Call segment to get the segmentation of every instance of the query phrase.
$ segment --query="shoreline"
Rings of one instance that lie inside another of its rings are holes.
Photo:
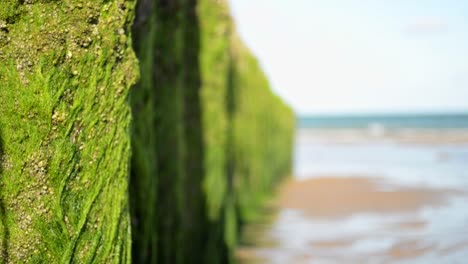
[[[381,214],[390,213],[400,213],[417,210],[425,206],[440,206],[444,204],[446,200],[454,190],[448,189],[418,188],[401,186],[392,184],[382,179],[367,177],[316,177],[301,180],[293,179],[285,183],[279,194],[278,207],[285,209],[294,209],[302,211],[308,215],[315,218],[328,218],[345,217],[361,213],[377,213]]]
[[[432,220],[422,217],[421,212],[448,207],[452,198],[457,197],[468,200],[468,193],[464,190],[437,188],[410,187],[393,184],[381,178],[369,177],[342,177],[322,175],[322,177],[303,179],[292,178],[283,183],[274,202],[278,215],[276,222],[256,227],[253,240],[240,247],[236,253],[239,263],[282,263],[275,260],[279,258],[290,263],[315,263],[314,261],[331,261],[335,263],[351,262],[356,263],[365,262],[371,259],[379,259],[388,261],[417,260],[424,259],[434,254],[444,256],[468,251],[468,239],[447,235],[445,245],[431,239]],[[367,242],[377,244],[372,246],[363,251]],[[378,241],[382,243],[379,248]],[[367,227],[366,221],[370,221]]]
[[[389,142],[401,144],[434,145],[457,144],[468,144],[468,129],[465,128],[451,129],[417,128],[390,128],[375,132],[369,128],[345,128],[341,129],[327,128],[316,128],[298,127],[296,130],[296,142],[306,143],[337,144],[355,144],[373,142]]]

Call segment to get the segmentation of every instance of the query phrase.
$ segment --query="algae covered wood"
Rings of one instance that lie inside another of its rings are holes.
[[[133,19],[134,1],[124,0],[94,1],[58,1],[8,0],[0,2],[0,126],[2,147],[0,181],[0,263],[130,263],[131,241],[127,189],[130,152],[130,110],[126,94],[138,75],[136,59],[130,45],[129,28]]]
[[[293,113],[270,89],[269,85],[257,62],[237,37],[226,0],[139,0],[112,0],[94,1],[10,0],[0,3],[0,197],[0,263],[226,263],[232,261],[239,228],[262,204],[263,198],[290,171]],[[131,41],[139,61],[139,68],[131,46]],[[134,86],[138,75],[141,81]]]
[[[133,217],[134,260],[146,263],[183,263],[202,260],[205,253],[205,238],[209,231],[206,223],[205,198],[202,187],[204,172],[203,128],[201,122],[199,55],[199,27],[196,1],[170,0],[172,1],[139,1],[137,7],[137,17],[133,28],[136,53],[140,61],[141,80],[136,86],[131,95],[134,115],[133,132],[133,152],[131,186],[131,195]]]
[[[147,263],[183,263],[186,256],[183,252],[188,243],[184,243],[183,230],[183,184],[185,172],[184,157],[183,82],[183,60],[185,43],[182,25],[184,1],[176,0],[167,1],[155,0],[138,2],[136,21],[133,28],[136,53],[140,61],[141,80],[132,91],[131,96],[134,118],[132,139],[133,151],[131,185],[131,196],[133,220],[133,257],[136,262]]]
[[[248,50],[238,40],[226,1],[212,0],[142,0],[138,4],[136,21],[134,27],[134,43],[140,63],[141,80],[132,92],[132,102],[134,117],[132,142],[133,148],[131,191],[133,222],[133,257],[135,261],[145,263],[232,263],[240,225],[251,218],[252,213],[262,205],[263,197],[270,193],[277,182],[289,174],[294,114],[270,89],[267,81],[259,66]]]
[[[272,91],[265,75],[261,69],[256,59],[236,36],[232,38],[233,52],[233,69],[232,78],[236,88],[235,109],[233,116],[234,166],[234,185],[239,218],[244,223],[256,217],[260,207],[271,194],[277,184],[291,173],[293,139],[295,122],[293,111],[276,95]]]

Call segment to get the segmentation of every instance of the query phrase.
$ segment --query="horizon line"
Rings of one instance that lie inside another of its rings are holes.
[[[440,115],[438,116],[453,115],[468,115],[468,109],[466,110],[452,110],[440,111],[436,110],[428,111],[372,111],[357,111],[323,112],[310,112],[304,113],[296,112],[296,117],[300,118],[303,117],[322,117],[349,116],[404,116],[435,116]]]

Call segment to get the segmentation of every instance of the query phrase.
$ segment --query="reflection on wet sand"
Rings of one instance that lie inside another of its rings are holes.
[[[265,211],[267,221],[261,221],[248,226],[243,235],[244,239],[237,256],[241,264],[263,263],[466,263],[468,256],[468,131],[419,131],[410,133],[402,130],[372,138],[364,131],[316,131],[309,129],[300,129],[297,136],[295,154],[295,177],[283,185],[274,204],[275,210]]]
[[[442,215],[436,216],[424,211],[428,209],[434,210],[446,206],[450,207],[451,199],[460,199],[468,202],[466,194],[449,189],[435,189],[398,186],[373,178],[356,177],[352,178],[326,177],[303,180],[292,180],[284,185],[275,204],[280,209],[277,220],[262,226],[258,224],[249,230],[251,244],[240,248],[237,256],[241,263],[404,263],[417,263],[421,261],[430,261],[434,256],[458,258],[458,254],[468,254],[468,238],[462,234],[468,234],[468,222],[463,226],[454,226],[451,233],[444,229],[433,229],[444,219]],[[445,241],[440,243],[439,238]]]
[[[395,213],[415,210],[429,204],[435,205],[444,202],[444,197],[451,191],[447,190],[403,187],[398,189],[392,188],[390,191],[382,190],[384,183],[380,180],[368,178],[337,178],[328,177],[324,178],[316,178],[299,181],[290,181],[281,192],[279,204],[280,208],[298,209],[311,216],[317,218],[322,218],[345,217],[358,213],[372,212],[383,213]]]

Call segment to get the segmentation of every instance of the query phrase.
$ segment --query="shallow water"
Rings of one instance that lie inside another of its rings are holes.
[[[239,249],[240,263],[465,263],[468,256],[468,143],[466,131],[441,131],[417,130],[375,135],[365,130],[342,131],[338,130],[303,129],[298,131],[296,139],[294,171],[294,182],[286,185],[281,193],[270,222],[255,223],[253,227],[247,228],[244,237],[245,245]]]

